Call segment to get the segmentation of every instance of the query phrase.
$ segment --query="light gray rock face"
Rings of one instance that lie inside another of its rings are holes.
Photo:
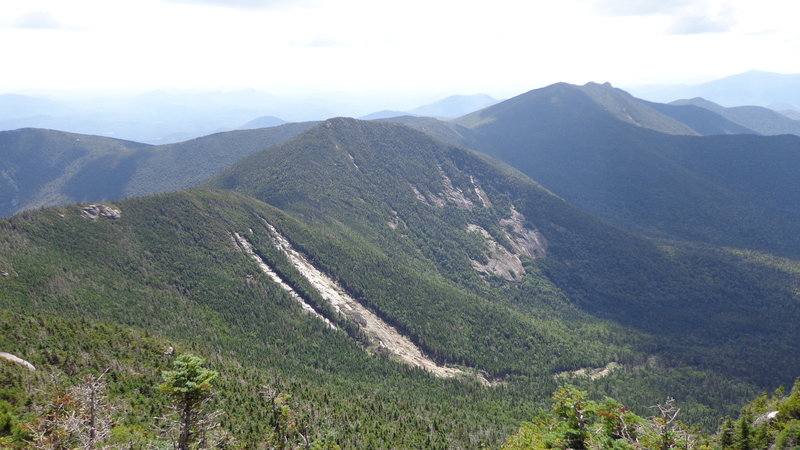
[[[101,218],[115,220],[121,218],[121,210],[104,204],[92,204],[81,208],[81,216],[94,220]]]

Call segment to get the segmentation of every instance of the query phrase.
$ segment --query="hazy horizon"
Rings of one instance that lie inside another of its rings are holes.
[[[745,0],[712,0],[696,1],[572,0],[546,5],[520,1],[480,2],[446,0],[434,3],[412,0],[401,4],[360,0],[227,0],[150,0],[110,2],[99,0],[78,0],[67,3],[51,0],[32,0],[1,5],[0,36],[7,44],[7,59],[19,63],[8,66],[0,80],[0,93],[47,93],[140,94],[155,91],[221,92],[251,89],[281,97],[348,98],[355,103],[379,103],[388,108],[408,108],[457,94],[485,93],[500,100],[556,82],[610,82],[619,88],[670,83],[693,84],[755,69],[783,73],[800,73],[800,33],[793,22],[795,6],[788,0],[768,0],[755,5]]]

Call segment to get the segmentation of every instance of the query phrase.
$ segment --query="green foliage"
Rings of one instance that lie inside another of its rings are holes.
[[[782,403],[778,409],[780,414],[780,417],[785,420],[800,420],[800,378],[795,383],[790,396]]]
[[[181,354],[172,362],[173,370],[162,372],[163,383],[158,386],[159,390],[165,393],[171,398],[173,410],[178,417],[175,433],[174,444],[178,449],[185,450],[200,440],[207,431],[216,426],[212,419],[207,418],[204,409],[206,402],[211,397],[212,381],[219,376],[217,372],[202,367],[204,360],[198,357],[188,354]]]
[[[635,414],[614,399],[608,398],[599,403],[587,398],[586,393],[572,386],[563,386],[556,391],[552,399],[552,413],[542,415],[533,422],[522,424],[518,432],[510,436],[505,446],[506,449],[524,449],[557,448],[582,449],[590,448],[617,449],[657,448],[662,449],[685,448],[698,448],[699,437],[676,419],[677,411],[670,400],[657,406],[661,414],[645,419]]]
[[[589,424],[594,418],[596,405],[593,403],[587,403],[586,394],[572,387],[564,387],[557,390],[553,397],[553,411],[559,422],[558,432],[562,437],[561,441],[569,448],[582,449],[586,448],[587,442],[590,436]]]
[[[794,448],[800,444],[800,400],[800,378],[795,381],[792,391],[789,396],[784,395],[784,391],[781,387],[772,395],[763,394],[742,408],[739,418],[734,422],[727,418],[714,438],[720,449]]]
[[[162,373],[163,383],[159,385],[159,390],[165,392],[180,409],[193,409],[199,407],[201,403],[211,395],[211,381],[218,376],[217,372],[202,367],[204,359],[188,354],[181,354],[173,362],[174,370],[165,371]]]
[[[784,428],[779,432],[775,440],[775,447],[783,449],[788,448],[797,448],[800,444],[800,421],[794,420],[795,421],[788,422]]]
[[[11,446],[15,443],[24,441],[28,438],[28,434],[25,429],[21,426],[21,419],[18,415],[17,408],[10,403],[4,400],[0,400],[0,446]]]

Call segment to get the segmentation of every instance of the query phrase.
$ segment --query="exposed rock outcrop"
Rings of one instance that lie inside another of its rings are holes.
[[[484,264],[471,259],[472,266],[479,272],[497,275],[508,281],[514,281],[519,279],[526,272],[518,255],[512,253],[496,241],[486,229],[474,224],[470,224],[466,227],[468,231],[478,233],[483,237],[487,247],[487,255],[488,262]]]
[[[473,187],[475,193],[478,197],[481,203],[484,208],[491,208],[492,204],[488,196],[478,184],[473,176],[470,176],[470,180]]]
[[[238,245],[240,249],[258,264],[259,268],[285,291],[301,306],[302,310],[316,317],[325,323],[329,328],[334,329],[338,328],[332,322],[318,312],[309,304],[290,286],[255,252],[251,243],[238,233],[232,233],[234,241]]]
[[[511,209],[511,217],[500,221],[504,229],[505,236],[510,242],[515,253],[532,258],[542,257],[546,254],[547,244],[545,239],[534,229],[525,228],[526,218],[512,206]]]
[[[776,420],[779,413],[776,409],[775,411],[770,411],[760,415],[753,421],[752,426],[756,426],[766,422],[771,422]]]
[[[511,217],[500,220],[501,229],[503,236],[510,245],[510,250],[496,241],[486,229],[474,224],[467,224],[467,231],[479,233],[486,244],[488,262],[484,264],[471,259],[472,266],[479,272],[497,275],[508,281],[517,281],[525,272],[521,258],[526,257],[534,259],[545,255],[547,246],[545,239],[536,230],[527,228],[525,217],[512,206],[511,211]]]
[[[423,195],[423,191],[416,186],[410,185],[413,192],[418,200],[428,205],[433,205],[442,208],[448,205],[454,206],[460,209],[471,209],[475,206],[472,200],[466,195],[462,189],[455,186],[452,181],[446,174],[441,166],[436,167],[441,178],[442,190],[438,193],[428,192]],[[475,183],[473,178],[471,178],[477,195],[485,208],[488,197],[484,199],[485,195]]]
[[[121,210],[111,206],[103,204],[91,204],[81,208],[81,216],[94,220],[101,218],[115,220],[121,218]]]
[[[562,372],[556,375],[556,378],[573,376],[590,378],[592,380],[596,380],[600,378],[603,378],[609,375],[613,372],[622,368],[621,364],[611,361],[605,367],[591,368],[583,368],[573,371]]]
[[[437,206],[443,206],[447,204],[451,204],[461,209],[470,209],[474,207],[473,201],[466,197],[461,189],[454,186],[451,179],[447,176],[441,166],[436,166],[441,177],[444,189],[437,197],[441,205],[437,202]]]

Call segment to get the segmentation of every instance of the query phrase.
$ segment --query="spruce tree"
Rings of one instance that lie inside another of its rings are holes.
[[[170,397],[174,411],[178,416],[177,424],[179,429],[179,433],[175,443],[177,450],[188,450],[191,443],[196,442],[201,435],[206,431],[202,425],[207,425],[208,420],[204,420],[204,405],[212,393],[211,381],[218,376],[217,372],[201,367],[205,360],[192,355],[184,354],[177,357],[173,363],[174,370],[162,372],[163,383],[158,387]]]

